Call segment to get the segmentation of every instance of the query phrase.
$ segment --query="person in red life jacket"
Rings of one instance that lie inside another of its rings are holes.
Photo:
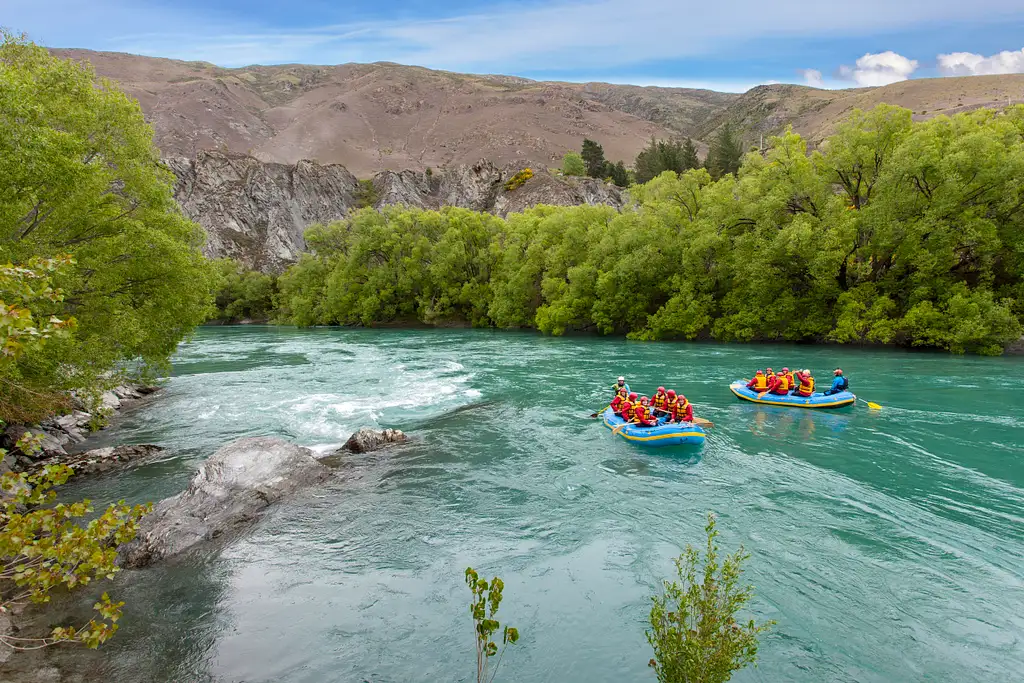
[[[815,383],[809,369],[805,369],[802,373],[798,373],[797,377],[798,377],[800,383],[795,394],[804,397],[810,397],[814,392]]]
[[[746,384],[747,388],[757,392],[767,391],[768,389],[767,378],[762,370],[757,370],[755,376]]]
[[[649,398],[645,396],[640,399],[639,405],[634,406],[632,423],[633,422],[642,427],[650,427],[657,426],[657,421],[653,416],[649,408]]]
[[[775,380],[770,390],[771,394],[784,395],[788,395],[791,388],[789,376],[784,369],[783,372],[775,376]]]
[[[614,413],[618,414],[620,411],[622,403],[627,400],[628,394],[624,388],[623,390],[619,391],[612,401],[610,405]]]
[[[624,421],[628,422],[632,420],[634,406],[637,401],[637,393],[630,393],[626,399],[620,405],[619,415]]]
[[[670,422],[693,422],[693,407],[683,394],[676,396],[675,392],[670,391],[669,399],[671,403],[671,411]]]
[[[664,386],[660,386],[651,401],[651,405],[655,417],[667,414],[666,406],[667,396]]]
[[[789,388],[791,392],[796,388],[797,382],[794,373],[787,368],[783,367],[782,373],[787,376]]]

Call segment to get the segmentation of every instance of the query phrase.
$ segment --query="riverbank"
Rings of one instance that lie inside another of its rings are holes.
[[[102,393],[97,404],[91,408],[77,397],[71,398],[74,408],[71,412],[53,417],[34,425],[12,424],[6,426],[0,438],[0,447],[7,450],[6,456],[0,460],[0,472],[34,472],[49,464],[63,464],[71,466],[80,474],[104,471],[123,463],[152,455],[159,451],[159,447],[144,445],[131,448],[107,448],[90,454],[81,447],[94,432],[108,428],[112,420],[122,413],[139,408],[161,389],[157,386],[142,384],[122,384]],[[15,445],[27,433],[43,436],[38,452],[24,453]]]

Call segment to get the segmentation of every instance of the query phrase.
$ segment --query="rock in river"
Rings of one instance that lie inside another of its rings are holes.
[[[394,429],[376,430],[363,427],[353,434],[342,447],[339,452],[365,453],[383,448],[392,445],[406,442],[408,438],[403,432]]]
[[[157,504],[152,512],[142,520],[137,538],[120,549],[120,562],[125,567],[141,567],[158,560],[179,555],[204,542],[238,530],[258,518],[263,509],[287,495],[325,479],[330,470],[318,461],[310,450],[276,438],[266,437],[252,437],[238,440],[221,448],[202,464],[186,490]]]

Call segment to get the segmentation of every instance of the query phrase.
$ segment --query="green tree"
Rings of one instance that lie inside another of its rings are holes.
[[[131,367],[142,373],[163,367],[179,342],[206,318],[211,301],[209,268],[201,253],[203,237],[200,227],[183,217],[172,196],[173,175],[163,167],[139,105],[106,80],[96,79],[90,66],[54,57],[22,38],[4,32],[0,46],[0,263],[25,264],[36,258],[72,257],[73,264],[55,277],[64,294],[63,300],[39,302],[38,315],[66,319],[73,312],[77,327],[43,347],[20,355],[0,385],[0,419],[39,419],[71,389],[87,395],[111,369]],[[44,408],[41,412],[15,409],[29,406]]]
[[[752,618],[744,624],[737,621],[736,616],[749,602],[753,595],[753,587],[741,585],[742,565],[750,556],[742,548],[720,560],[715,519],[709,512],[705,529],[707,540],[704,554],[689,544],[675,562],[678,581],[664,582],[664,594],[653,597],[650,616],[651,628],[646,634],[656,656],[649,663],[656,673],[659,683],[723,683],[731,679],[733,673],[756,661],[759,635],[767,631],[774,622],[756,624]]]
[[[239,262],[225,258],[214,261],[215,277],[215,302],[216,310],[213,315],[213,319],[229,322],[241,320],[267,321],[274,315],[274,302],[277,292],[276,278],[271,275],[245,269]]]
[[[717,179],[727,174],[734,174],[738,172],[743,155],[743,145],[731,122],[726,122],[719,130],[710,147],[706,161],[708,169],[713,177]]]
[[[568,152],[563,156],[562,167],[562,171],[565,176],[585,176],[587,173],[587,167],[581,155],[575,152]]]
[[[767,140],[763,152],[744,156],[739,171],[714,180],[706,169],[681,169],[686,143],[652,142],[640,156],[654,165],[637,168],[637,176],[655,174],[644,183],[630,186],[630,203],[620,212],[605,206],[537,207],[502,218],[462,211],[429,212],[399,208],[357,214],[344,223],[310,229],[306,239],[313,251],[280,278],[283,315],[298,324],[337,323],[369,325],[400,320],[438,323],[454,320],[504,328],[535,328],[554,336],[576,331],[627,335],[636,339],[709,338],[730,341],[824,341],[934,347],[961,353],[996,353],[1020,337],[1024,285],[1024,106],[997,113],[985,110],[915,124],[906,111],[883,106],[866,113],[857,112],[809,157],[806,142],[790,129]]]
[[[621,187],[628,187],[629,183],[629,177],[628,172],[621,160],[610,167],[608,175],[609,175],[616,186]]]
[[[65,483],[73,471],[65,466],[48,466],[35,475],[7,472],[0,477],[0,614],[29,602],[46,603],[53,588],[75,589],[116,573],[117,546],[134,538],[138,523],[150,506],[128,506],[122,501],[112,506],[83,526],[75,522],[93,512],[90,500],[55,504],[55,487]],[[42,347],[71,333],[75,321],[39,315],[37,307],[45,302],[61,302],[64,293],[53,285],[53,278],[63,269],[74,265],[69,257],[47,260],[34,259],[25,267],[0,266],[0,370],[6,371],[23,356],[38,352]],[[33,649],[62,642],[78,642],[94,648],[115,634],[123,603],[114,603],[105,592],[94,606],[102,619],[93,619],[83,627],[55,627],[48,636],[24,637],[0,631],[0,648]],[[28,455],[38,450],[42,436],[26,432],[15,446]],[[0,448],[0,459],[7,454]]]
[[[491,582],[481,579],[473,567],[468,567],[465,572],[465,580],[472,593],[470,608],[474,624],[476,648],[476,671],[478,683],[489,683],[493,680],[508,645],[517,642],[519,634],[517,629],[506,625],[502,631],[502,646],[499,651],[498,645],[493,640],[494,635],[502,627],[495,617],[502,600],[504,583],[499,577],[494,577]],[[489,669],[491,658],[497,656],[493,669]]]
[[[688,170],[701,168],[701,163],[699,159],[697,149],[691,138],[686,138],[683,143],[680,158],[680,164],[684,170]]]
[[[586,168],[586,175],[595,178],[602,178],[606,177],[606,162],[603,147],[598,143],[589,139],[584,139],[582,146],[581,156]]]

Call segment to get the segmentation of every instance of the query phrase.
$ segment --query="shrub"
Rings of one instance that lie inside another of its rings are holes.
[[[495,618],[502,599],[503,581],[498,577],[494,577],[490,583],[480,578],[478,573],[470,567],[465,570],[465,580],[473,595],[470,605],[470,610],[473,618],[476,635],[476,657],[477,667],[476,671],[478,683],[488,683],[493,680],[507,646],[516,642],[519,636],[517,629],[506,625],[502,631],[502,645],[501,650],[491,638],[502,626]],[[493,670],[489,670],[490,661],[496,654],[498,658],[494,665]]]
[[[655,670],[659,683],[722,683],[729,680],[734,672],[756,661],[759,634],[767,630],[774,622],[756,625],[753,619],[745,624],[736,622],[736,614],[752,599],[753,587],[740,585],[743,564],[749,557],[742,547],[719,563],[715,517],[709,512],[706,525],[707,545],[704,554],[688,544],[685,550],[675,561],[678,581],[664,582],[664,594],[652,598],[653,604],[650,615],[651,628],[646,637],[656,653],[648,664]]]
[[[512,176],[504,185],[505,189],[510,192],[514,191],[523,185],[534,176],[534,174],[531,168],[526,168]]]
[[[576,152],[568,152],[563,156],[562,167],[562,171],[565,176],[585,176],[587,173],[586,165],[581,155]]]

